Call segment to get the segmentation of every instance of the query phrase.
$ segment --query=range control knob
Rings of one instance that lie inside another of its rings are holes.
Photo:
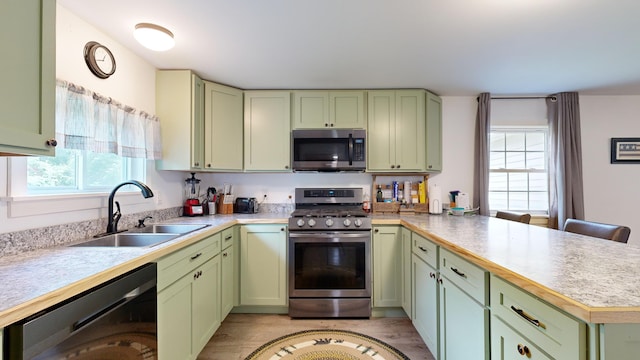
[[[329,218],[327,220],[326,218],[325,224],[328,228],[329,227],[333,226],[334,222],[333,219]]]
[[[305,225],[305,221],[302,219],[298,219],[296,223],[298,227],[303,227]]]
[[[357,228],[358,227],[362,226],[362,220],[358,219],[357,218],[354,222],[354,224]]]
[[[307,223],[309,227],[311,227],[315,226],[316,222],[314,219],[309,219]]]
[[[343,225],[346,227],[349,227],[351,225],[351,221],[350,219],[346,219],[343,221]]]

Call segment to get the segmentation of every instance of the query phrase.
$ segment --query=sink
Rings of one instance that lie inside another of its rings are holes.
[[[160,244],[186,234],[210,226],[201,224],[154,224],[146,227],[129,229],[125,232],[113,234],[90,240],[70,246],[79,247],[149,247]]]
[[[165,233],[178,234],[182,235],[191,232],[201,229],[210,225],[194,224],[155,224],[144,227],[129,229],[127,233]]]
[[[168,233],[117,233],[81,243],[73,245],[75,247],[148,247],[162,243],[178,237],[182,234]]]

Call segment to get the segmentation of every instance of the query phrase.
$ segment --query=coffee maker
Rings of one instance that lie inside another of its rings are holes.
[[[183,215],[186,216],[202,216],[204,212],[203,207],[201,203],[199,198],[200,194],[200,179],[195,178],[195,173],[191,173],[191,178],[187,178],[185,181],[185,188],[184,188],[186,200],[185,201]]]

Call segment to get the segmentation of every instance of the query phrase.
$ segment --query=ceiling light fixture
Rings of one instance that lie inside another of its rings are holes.
[[[135,26],[134,36],[138,42],[148,49],[155,51],[165,51],[171,49],[175,44],[173,33],[167,29],[161,26],[149,23],[140,23]]]

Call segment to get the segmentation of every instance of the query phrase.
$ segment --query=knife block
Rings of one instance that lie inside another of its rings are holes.
[[[218,214],[232,214],[233,212],[233,206],[234,196],[232,195],[226,194],[228,195],[220,195],[220,198],[218,202],[218,206],[217,210]]]

